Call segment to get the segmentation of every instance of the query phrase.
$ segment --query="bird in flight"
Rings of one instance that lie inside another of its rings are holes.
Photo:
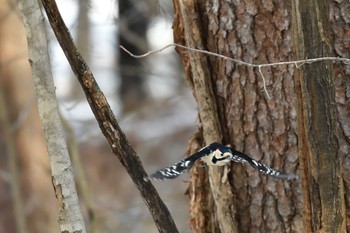
[[[284,173],[269,167],[251,158],[247,155],[241,152],[235,150],[228,146],[223,145],[215,142],[205,147],[188,157],[176,163],[165,168],[159,170],[144,179],[147,181],[152,180],[164,180],[173,179],[177,177],[181,174],[192,167],[195,162],[199,159],[203,160],[207,165],[222,166],[227,164],[232,161],[242,163],[247,163],[265,174],[272,177],[280,179],[284,179],[289,180],[298,178],[295,174]]]

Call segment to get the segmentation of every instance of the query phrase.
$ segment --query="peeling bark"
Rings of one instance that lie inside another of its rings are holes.
[[[193,89],[199,110],[199,117],[202,125],[203,133],[203,138],[206,145],[215,142],[222,142],[222,136],[218,117],[217,113],[216,100],[213,94],[212,82],[210,75],[207,58],[203,54],[195,53],[190,53],[185,56],[186,66],[189,82],[193,85]],[[195,231],[202,232],[206,229],[214,232],[218,227],[222,233],[232,233],[237,232],[237,225],[235,217],[235,207],[233,203],[231,188],[222,168],[210,167],[209,172],[210,191],[214,202],[214,206],[210,201],[201,203],[215,209],[215,217],[213,214],[214,212],[210,213],[211,217],[210,225],[205,222],[196,221],[196,215],[192,219],[192,226]],[[197,10],[196,1],[181,1],[174,1],[175,9],[181,29],[175,29],[183,32],[183,38],[186,46],[196,48],[203,49],[202,34],[199,16]],[[207,195],[208,200],[211,200],[210,195]],[[195,183],[191,182],[192,185],[198,185]]]

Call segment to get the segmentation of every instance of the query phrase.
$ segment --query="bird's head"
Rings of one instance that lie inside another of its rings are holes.
[[[223,146],[221,146],[212,152],[211,160],[213,164],[214,165],[221,166],[225,165],[231,161],[233,156],[232,152],[229,147]]]

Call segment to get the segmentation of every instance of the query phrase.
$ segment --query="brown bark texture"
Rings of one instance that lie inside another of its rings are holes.
[[[212,84],[210,79],[207,58],[201,54],[196,53],[188,54],[189,67],[188,65],[192,85],[198,105],[199,114],[203,127],[203,138],[205,143],[208,144],[214,141],[221,141],[222,135],[219,125],[219,121],[217,113],[217,109],[213,92]],[[208,175],[214,205],[216,211],[211,213],[212,218],[216,220],[207,225],[211,231],[215,230],[216,226],[223,232],[237,232],[237,224],[235,218],[235,210],[232,201],[232,194],[230,186],[227,180],[222,180],[221,177],[222,169],[214,167],[210,167],[209,170],[209,177]],[[178,5],[175,5],[179,13],[178,17],[183,19],[183,24],[184,38],[188,47],[203,48],[203,42],[200,33],[200,22],[198,19],[196,12],[196,6],[193,1],[180,1]]]
[[[304,215],[306,230],[310,232],[345,232],[345,210],[343,181],[341,175],[339,151],[337,138],[338,132],[337,127],[338,117],[335,104],[335,91],[332,77],[333,75],[331,62],[321,62],[303,66],[302,68],[295,72],[295,79],[298,103],[298,131],[300,166],[302,181],[302,188],[304,200]],[[329,13],[329,1],[295,1],[293,4],[293,35],[297,59],[299,59],[307,55],[312,57],[329,56],[333,55],[332,48],[333,44],[330,25],[328,17]]]
[[[318,66],[324,66],[328,75],[325,82],[316,88],[327,88],[326,92],[315,89],[303,89],[323,95],[310,98],[300,97],[300,84],[308,88],[308,84],[295,81],[296,68],[292,65],[267,67],[260,69],[266,80],[266,86],[271,98],[267,98],[264,92],[262,77],[258,69],[242,66],[214,57],[201,57],[207,61],[207,73],[216,107],[211,110],[216,112],[219,122],[217,126],[221,137],[216,139],[246,153],[253,158],[279,170],[300,175],[300,179],[296,181],[282,181],[265,176],[247,165],[235,164],[220,170],[221,184],[227,182],[231,196],[224,194],[219,198],[231,205],[238,232],[302,232],[319,231],[321,225],[323,232],[333,232],[330,227],[335,227],[334,232],[344,232],[345,220],[344,202],[342,195],[342,175],[344,176],[346,205],[349,210],[349,175],[349,157],[349,105],[345,102],[349,97],[349,72],[349,66],[344,64],[335,64],[332,73],[331,64],[318,63],[314,68],[303,66],[302,68],[315,72]],[[175,42],[192,47],[191,40],[202,41],[202,46],[197,48],[214,52],[247,62],[258,64],[295,60],[292,24],[294,22],[291,3],[282,0],[270,1],[253,1],[249,0],[237,1],[216,1],[174,0],[175,11],[174,32]],[[192,169],[191,181],[189,188],[191,225],[194,232],[225,232],[219,222],[215,197],[215,187],[209,185],[207,171],[198,165]],[[325,22],[331,17],[328,37],[334,36],[334,42],[328,39],[327,49],[335,52],[336,56],[349,57],[349,20],[343,12],[350,7],[348,3],[334,1],[322,4],[322,13],[317,17],[324,17]],[[186,78],[198,103],[201,126],[200,131],[190,143],[190,152],[208,143],[205,130],[209,120],[202,117],[200,106],[202,101],[196,88],[197,73],[193,72],[192,52],[178,50],[185,67]],[[318,148],[312,163],[305,167],[305,159],[300,152],[306,142],[301,140],[300,135],[303,130],[310,130],[310,126],[314,132],[314,138],[306,138],[307,142]],[[313,125],[301,128],[300,122],[305,122],[307,116],[300,114],[300,105],[318,108],[318,101],[323,101],[324,106],[310,121]],[[332,219],[337,221],[332,224],[330,219],[324,219],[330,215],[319,216],[320,222],[310,223],[311,214],[318,215],[315,207],[335,215]],[[311,58],[332,55],[332,53],[313,54],[307,53],[305,57]],[[194,7],[186,11],[191,14],[186,16],[180,8],[181,4]],[[313,169],[318,174],[316,180],[306,169]],[[197,22],[199,26],[186,31],[186,24],[192,25]],[[312,190],[316,195],[305,194],[304,188]],[[308,47],[319,46],[310,39]],[[303,207],[307,202],[312,203],[309,209]],[[316,36],[305,31],[305,37]],[[332,183],[332,188],[327,190],[327,182]],[[188,33],[193,33],[190,41]],[[336,127],[340,124],[340,134]],[[305,76],[307,80],[313,77]],[[319,69],[318,74],[324,72]],[[340,164],[344,170],[342,174]]]
[[[339,132],[337,136],[339,147],[339,157],[342,167],[342,176],[344,185],[346,216],[346,231],[350,233],[350,156],[350,82],[350,65],[334,64],[333,67],[333,81],[335,92],[335,100],[338,116]],[[332,46],[334,55],[336,56],[350,58],[350,1],[334,1],[336,0],[330,2],[330,12],[331,32],[333,40]]]

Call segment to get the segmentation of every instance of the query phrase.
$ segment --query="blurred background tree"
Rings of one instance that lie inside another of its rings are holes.
[[[147,31],[153,14],[158,6],[158,2],[151,0],[146,1],[124,0],[119,0],[118,8],[119,10],[119,14],[117,38],[119,38],[119,43],[129,49],[135,54],[141,54],[147,52],[149,49],[147,38]],[[120,49],[119,52],[119,59],[117,59],[119,66],[121,80],[120,91],[120,96],[123,102],[124,111],[132,111],[132,109],[146,103],[147,97],[147,91],[145,85],[145,80],[147,73],[143,67],[147,67],[145,60],[135,59]]]

